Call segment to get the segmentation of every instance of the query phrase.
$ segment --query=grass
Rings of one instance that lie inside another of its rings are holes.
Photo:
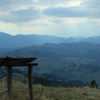
[[[41,85],[36,85],[32,86],[34,87],[34,96],[35,100],[100,100],[100,89],[95,89],[87,87],[78,88],[74,87],[72,88],[56,87],[45,87]],[[14,82],[13,80],[13,91],[11,95],[9,96],[8,97],[7,93],[0,93],[0,100],[29,100],[28,88],[28,84],[24,84],[20,82]],[[5,82],[1,82],[3,83],[0,83],[0,91],[5,90],[3,89],[7,89],[6,83]]]

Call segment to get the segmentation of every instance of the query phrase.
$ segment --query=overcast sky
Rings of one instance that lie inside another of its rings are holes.
[[[86,37],[91,36],[100,36],[100,0],[0,0],[0,30],[1,32],[5,32],[13,35],[20,34],[32,34],[49,35],[53,35],[61,37],[69,37],[82,36]]]

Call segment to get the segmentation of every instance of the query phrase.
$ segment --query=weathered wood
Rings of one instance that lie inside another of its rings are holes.
[[[36,66],[39,64],[37,63],[29,63],[37,59],[36,57],[22,57],[24,58],[20,57],[7,57],[9,56],[1,58],[0,59],[0,68],[2,66],[6,66],[8,70],[7,77],[7,82],[8,94],[11,94],[12,92],[12,66],[24,66],[22,67],[27,66],[28,66],[28,78],[29,92],[30,100],[34,100],[33,95],[32,80],[32,66]]]
[[[26,64],[22,64],[10,65],[14,67],[18,67],[21,66],[19,67],[31,66],[37,66],[39,64],[37,63],[30,63]]]
[[[32,81],[32,68],[33,70],[32,66],[28,66],[28,79],[29,91],[30,100],[34,100],[33,96],[33,92]]]
[[[36,57],[3,57],[1,58],[0,56],[0,66],[17,66],[30,63],[31,62],[37,59]]]
[[[7,84],[8,90],[8,94],[11,94],[12,90],[12,66],[7,66],[8,70],[8,71],[7,75],[8,73],[7,78]]]

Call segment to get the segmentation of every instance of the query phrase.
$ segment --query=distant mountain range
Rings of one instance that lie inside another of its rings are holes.
[[[32,35],[34,34],[28,35],[15,35],[15,36],[7,34],[7,33],[0,32],[0,47],[3,48],[16,48],[29,46],[36,45],[41,45],[47,43],[52,43],[56,44],[63,43],[70,43],[83,42],[96,43],[100,43],[100,36],[95,37],[81,38],[83,37],[79,38],[72,38],[74,37],[66,38],[53,36],[41,35]]]
[[[41,45],[45,43],[54,43],[58,44],[63,42],[67,39],[65,38],[57,37],[53,36],[39,35],[32,35],[34,34],[30,35],[17,35],[13,36],[2,32],[0,32],[0,47],[3,48],[16,48],[29,46],[36,45]]]

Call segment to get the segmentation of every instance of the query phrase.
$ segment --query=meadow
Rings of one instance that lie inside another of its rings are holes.
[[[98,89],[87,87],[72,87],[74,88],[68,87],[67,88],[61,87],[47,87],[40,85],[33,85],[34,95],[34,100],[100,100],[100,89]],[[20,82],[16,81],[18,82],[13,81],[13,91],[11,95],[9,97],[6,92],[1,92],[2,91],[5,89],[7,89],[7,84],[5,82],[1,82],[0,84],[0,100],[29,100],[28,88],[28,84],[24,84]]]

